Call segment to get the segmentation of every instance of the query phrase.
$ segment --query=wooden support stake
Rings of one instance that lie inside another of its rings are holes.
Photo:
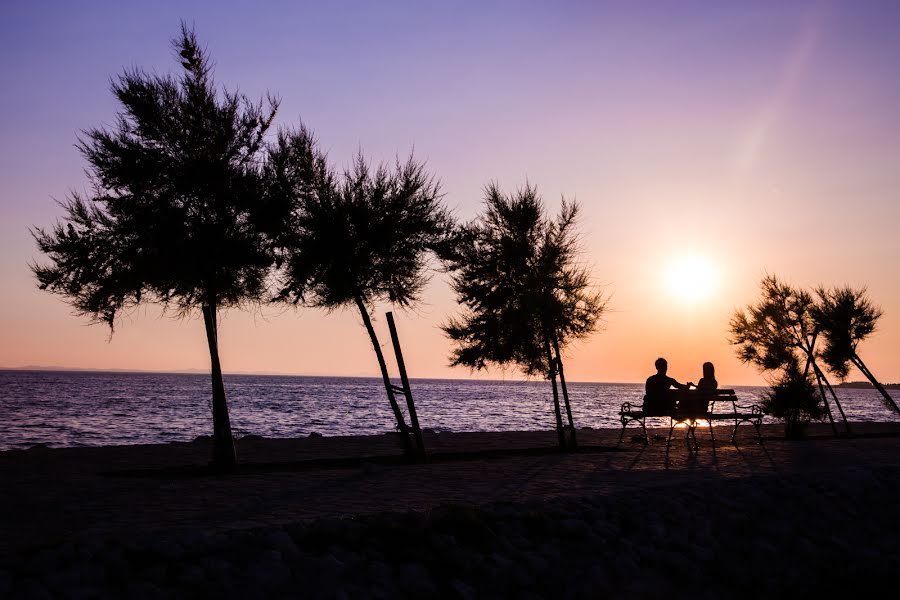
[[[420,427],[408,378],[396,328],[393,317],[392,312],[387,312],[386,317],[390,333],[392,340],[401,380],[403,391],[406,397],[411,426],[415,437],[418,455],[423,462],[426,458],[426,454],[422,432]]]

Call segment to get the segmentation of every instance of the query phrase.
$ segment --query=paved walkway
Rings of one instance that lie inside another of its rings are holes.
[[[779,428],[765,427],[763,444],[758,443],[751,427],[742,427],[737,444],[731,444],[723,432],[714,449],[707,432],[699,431],[700,450],[692,454],[678,433],[668,452],[664,441],[645,446],[629,440],[619,446],[617,430],[581,430],[578,437],[584,451],[572,455],[551,451],[556,440],[554,432],[528,432],[431,434],[425,439],[434,459],[429,465],[404,464],[383,458],[398,455],[396,436],[275,440],[241,440],[237,448],[244,466],[239,474],[228,476],[203,475],[202,466],[209,455],[209,441],[164,445],[0,452],[0,555],[86,536],[120,537],[165,530],[217,531],[283,524],[311,519],[391,511],[422,510],[451,503],[480,504],[571,496],[635,494],[660,486],[703,485],[704,481],[723,478],[786,477],[799,473],[817,473],[836,478],[847,470],[900,466],[900,424],[857,424],[854,438],[833,438],[826,427],[813,427],[809,441],[791,442],[778,439]]]

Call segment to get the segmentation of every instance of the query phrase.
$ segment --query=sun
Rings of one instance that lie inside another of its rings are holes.
[[[681,256],[671,262],[666,272],[666,280],[670,293],[683,302],[692,303],[700,301],[710,296],[715,287],[716,279],[716,272],[711,261],[701,256]]]

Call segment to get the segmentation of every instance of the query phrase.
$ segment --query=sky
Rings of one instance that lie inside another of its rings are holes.
[[[627,2],[40,2],[3,2],[0,18],[0,367],[48,366],[153,370],[209,369],[209,356],[200,315],[178,320],[150,304],[125,316],[114,333],[75,315],[63,299],[38,290],[28,265],[41,259],[28,228],[49,226],[63,214],[57,203],[73,191],[89,191],[84,160],[74,146],[81,130],[113,123],[118,107],[109,90],[110,79],[131,66],[158,73],[178,73],[170,43],[182,19],[192,26],[214,60],[217,83],[257,99],[269,91],[281,98],[278,126],[309,125],[336,166],[346,165],[360,148],[374,162],[415,153],[440,180],[446,203],[462,221],[480,214],[484,186],[493,181],[509,192],[529,182],[539,187],[549,212],[557,212],[562,196],[580,202],[583,259],[611,299],[601,332],[566,348],[566,376],[581,381],[637,382],[651,374],[657,355],[669,359],[669,374],[682,381],[700,379],[702,361],[714,361],[720,385],[761,384],[760,373],[738,361],[728,339],[728,321],[734,311],[758,300],[760,278],[771,273],[796,286],[864,285],[885,314],[859,353],[881,382],[900,382],[900,77],[900,3],[891,1]],[[360,376],[378,375],[377,362],[357,312],[262,307],[224,313],[220,327],[221,360],[225,371]],[[514,369],[474,373],[448,365],[451,346],[439,326],[459,311],[445,275],[436,272],[417,309],[395,313],[410,377],[521,378]],[[376,328],[389,349],[384,305],[377,306]]]

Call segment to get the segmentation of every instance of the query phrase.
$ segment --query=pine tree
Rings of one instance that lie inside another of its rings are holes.
[[[460,227],[442,254],[448,269],[452,274],[452,285],[458,301],[464,308],[463,314],[450,320],[442,329],[456,344],[451,363],[481,370],[490,364],[518,366],[525,374],[542,376],[552,383],[557,432],[561,449],[568,448],[560,409],[557,375],[562,383],[568,423],[574,447],[574,424],[563,373],[561,351],[573,340],[584,338],[596,330],[607,307],[607,301],[601,292],[591,285],[589,271],[578,264],[579,251],[576,227],[578,205],[564,200],[556,220],[546,219],[542,201],[535,188],[529,185],[513,194],[505,195],[493,183],[485,191],[485,212],[473,221]]]
[[[39,228],[32,230],[38,246],[50,262],[31,266],[41,288],[66,297],[78,313],[114,328],[117,315],[144,302],[156,302],[182,316],[198,310],[203,314],[211,361],[214,444],[213,464],[223,470],[235,469],[236,458],[219,356],[218,317],[220,310],[260,299],[273,258],[266,225],[279,220],[267,203],[261,163],[265,152],[264,137],[277,111],[277,102],[269,98],[266,106],[235,93],[218,92],[211,73],[211,63],[192,30],[182,24],[180,36],[172,42],[183,71],[178,78],[129,69],[112,82],[112,92],[122,106],[113,127],[89,129],[79,140],[78,148],[87,161],[93,192],[89,195],[72,194],[63,204],[66,216],[49,231]]]

